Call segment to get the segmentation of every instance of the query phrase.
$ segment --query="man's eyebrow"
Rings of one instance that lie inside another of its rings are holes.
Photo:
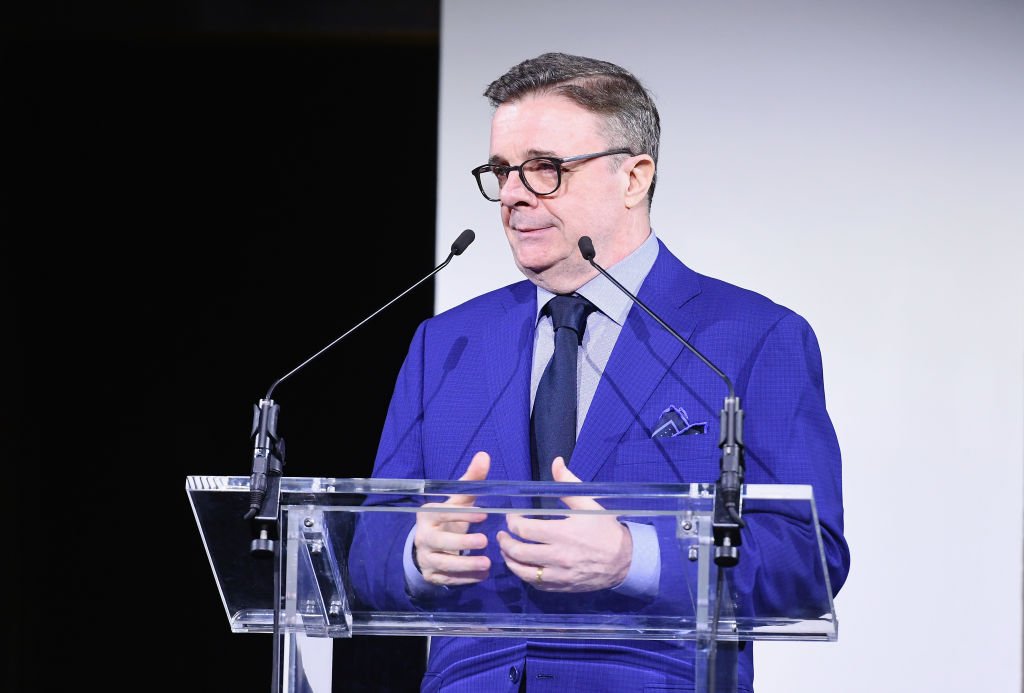
[[[546,150],[532,149],[527,152],[528,158],[541,157],[556,157],[555,151],[550,150]]]
[[[549,157],[558,158],[553,150],[547,150],[531,149],[526,152],[526,158]],[[489,164],[494,165],[504,165],[508,163],[505,158],[497,155],[491,155],[488,161]]]

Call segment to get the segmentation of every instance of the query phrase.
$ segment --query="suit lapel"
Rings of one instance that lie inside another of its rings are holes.
[[[485,376],[490,400],[480,405],[488,409],[486,418],[492,421],[498,436],[498,450],[491,450],[492,464],[490,478],[531,479],[531,471],[529,441],[530,401],[530,380],[536,312],[536,289],[530,282],[523,282],[514,286],[502,301],[503,315],[489,322],[485,342],[490,352],[486,360]]]
[[[571,465],[574,474],[584,481],[591,481],[603,465],[608,461],[615,446],[632,425],[651,423],[638,421],[638,413],[683,351],[692,356],[684,346],[640,307],[635,304],[630,310],[589,409],[574,450]],[[696,325],[695,312],[686,310],[685,305],[700,293],[698,278],[662,245],[655,264],[642,285],[638,298],[688,341]]]

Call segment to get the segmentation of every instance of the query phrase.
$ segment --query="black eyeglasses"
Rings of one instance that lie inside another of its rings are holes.
[[[471,171],[483,196],[490,201],[499,201],[500,193],[512,171],[518,171],[523,184],[531,193],[540,196],[553,194],[561,185],[563,171],[562,166],[567,163],[582,161],[610,155],[625,154],[633,155],[631,150],[622,148],[568,157],[537,157],[526,160],[518,166],[490,164],[478,166]]]

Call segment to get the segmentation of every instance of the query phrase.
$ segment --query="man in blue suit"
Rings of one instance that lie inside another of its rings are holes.
[[[649,225],[661,131],[658,111],[648,91],[631,73],[612,63],[551,52],[517,64],[484,91],[494,107],[489,160],[472,171],[483,197],[497,203],[514,261],[527,280],[492,291],[425,321],[417,330],[397,380],[375,463],[374,476],[385,478],[531,480],[531,415],[535,394],[554,349],[552,321],[543,308],[553,296],[580,295],[590,302],[577,362],[577,438],[571,454],[540,460],[557,482],[715,482],[719,476],[719,412],[725,388],[719,377],[580,255],[579,239],[591,237],[599,264],[733,379],[745,411],[746,483],[813,485],[832,590],[841,588],[849,569],[849,551],[843,535],[840,449],[825,405],[820,354],[812,328],[798,314],[752,292],[697,273],[675,258]],[[354,575],[379,584],[395,608],[429,607],[491,580],[508,595],[519,589],[533,605],[560,594],[572,598],[600,595],[644,605],[666,599],[677,562],[671,558],[673,538],[651,524],[624,522],[609,514],[574,515],[557,521],[511,514],[499,530],[487,529],[484,514],[421,513],[374,546],[388,555],[387,577]],[[572,691],[693,690],[693,643],[655,640],[595,640],[434,637],[423,691]],[[792,518],[768,516],[749,521],[734,585],[751,609],[785,608],[814,579],[791,551],[802,529]],[[753,691],[752,646],[739,651],[737,689]],[[473,505],[473,498],[452,498],[450,505]],[[578,498],[576,508],[597,502]]]

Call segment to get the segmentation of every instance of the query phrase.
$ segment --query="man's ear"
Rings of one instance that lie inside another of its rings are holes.
[[[626,165],[627,185],[625,192],[625,203],[627,208],[632,208],[647,201],[647,194],[653,180],[655,171],[655,163],[649,155],[643,154],[632,158]]]

